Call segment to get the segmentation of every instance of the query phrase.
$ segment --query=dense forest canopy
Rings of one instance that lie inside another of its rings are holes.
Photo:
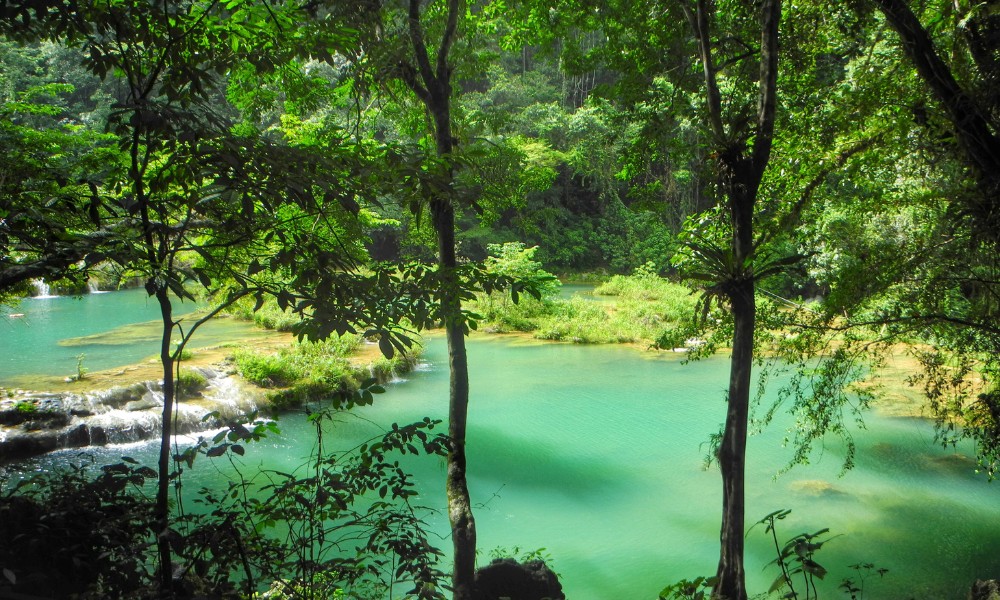
[[[574,278],[639,272],[686,283],[699,298],[689,317],[655,343],[664,349],[701,339],[692,356],[731,348],[728,415],[715,447],[725,489],[719,569],[709,584],[714,598],[746,599],[743,566],[743,474],[748,426],[788,409],[798,417],[795,463],[828,433],[850,436],[844,423],[871,400],[849,388],[897,344],[907,344],[924,369],[915,374],[944,440],[974,438],[982,467],[992,478],[1000,451],[1000,151],[1000,6],[993,2],[873,0],[742,3],[726,0],[564,2],[424,0],[356,2],[228,0],[32,0],[0,3],[0,145],[0,302],[17,302],[37,279],[78,291],[92,276],[115,282],[140,281],[162,310],[165,395],[155,523],[161,593],[181,594],[172,571],[170,480],[178,473],[168,439],[176,364],[192,331],[177,331],[174,302],[200,294],[213,300],[211,315],[247,300],[258,310],[269,299],[302,317],[297,334],[312,339],[347,333],[366,333],[388,356],[411,349],[415,332],[443,324],[449,343],[451,382],[448,436],[438,443],[413,430],[385,448],[402,448],[414,435],[448,458],[448,497],[454,561],[450,589],[456,599],[474,598],[476,530],[464,474],[466,414],[470,397],[464,338],[481,317],[467,307],[477,294],[542,297],[552,272]],[[793,381],[782,402],[753,417],[752,371],[787,368]],[[418,597],[441,597],[432,567],[407,556]]]

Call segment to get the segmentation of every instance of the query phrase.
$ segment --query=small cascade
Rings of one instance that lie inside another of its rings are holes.
[[[29,457],[58,449],[131,443],[160,436],[163,403],[162,382],[143,382],[88,394],[19,392],[0,402],[0,456],[12,459]],[[207,387],[195,397],[182,399],[175,404],[174,432],[181,435],[202,432],[219,427],[227,421],[236,419],[256,409],[256,397],[245,391],[233,377],[222,375],[210,369],[197,369],[208,381]],[[220,418],[205,420],[205,415],[216,411]]]
[[[105,290],[101,290],[96,280],[90,279],[87,284],[88,293],[93,294],[98,294],[109,293]]]
[[[48,283],[40,279],[32,280],[32,284],[36,291],[35,298],[51,298],[56,297],[51,294],[51,289]]]
[[[209,384],[203,394],[206,400],[210,401],[223,419],[230,419],[258,410],[258,399],[255,393],[249,392],[237,378],[229,376],[217,376],[209,378]]]

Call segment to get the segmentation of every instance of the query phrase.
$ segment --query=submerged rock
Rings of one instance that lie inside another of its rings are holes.
[[[515,600],[565,600],[561,585],[555,573],[541,560],[533,560],[522,564],[513,559],[495,559],[492,563],[476,571],[476,589],[473,596],[474,600],[500,600],[504,599]]]
[[[828,481],[818,480],[798,480],[790,483],[789,487],[792,491],[801,494],[816,497],[829,497],[843,495],[844,493]]]
[[[996,580],[977,580],[973,585],[970,591],[969,600],[1000,600],[1000,583]]]

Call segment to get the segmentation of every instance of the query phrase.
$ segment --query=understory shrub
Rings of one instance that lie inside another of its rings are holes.
[[[180,483],[186,472],[214,459],[212,481],[201,488],[193,511],[175,505],[168,530],[174,578],[171,591],[161,590],[155,541],[158,529],[152,497],[145,495],[146,485],[157,473],[129,458],[101,468],[95,479],[83,466],[37,475],[8,486],[0,479],[0,596],[92,600],[108,598],[264,598],[298,600],[321,598],[381,599],[396,586],[404,586],[421,599],[445,600],[438,563],[441,552],[432,545],[422,517],[432,512],[413,503],[418,493],[400,462],[401,456],[445,455],[448,438],[433,430],[441,423],[427,418],[408,425],[395,424],[346,451],[331,451],[323,442],[355,405],[364,404],[384,389],[368,380],[355,392],[339,394],[334,408],[309,415],[317,439],[311,455],[299,467],[241,472],[238,458],[255,451],[253,443],[279,430],[273,421],[251,419],[246,423],[230,423],[226,429],[175,455],[174,477]]]
[[[402,455],[443,455],[448,447],[447,438],[432,431],[440,422],[427,418],[409,425],[392,424],[385,432],[344,452],[333,452],[323,444],[326,434],[350,413],[343,410],[325,409],[307,417],[317,433],[315,448],[299,467],[279,471],[261,470],[232,478],[225,489],[202,490],[199,502],[208,509],[185,517],[189,554],[206,565],[205,573],[212,581],[238,583],[248,594],[265,590],[259,597],[274,599],[350,598],[359,600],[382,599],[392,587],[405,584],[412,597],[440,600],[445,598],[439,581],[443,576],[436,563],[442,553],[430,543],[422,516],[431,512],[412,503],[418,494],[399,459]],[[242,456],[246,451],[241,442],[255,435],[248,430],[233,429],[215,436],[215,446],[202,441],[199,452],[220,461],[229,450]],[[371,395],[385,391],[369,380],[358,391],[340,394],[334,405],[344,408],[369,403]]]
[[[275,298],[269,298],[255,311],[255,299],[249,296],[237,302],[230,310],[231,314],[238,319],[252,322],[259,327],[266,329],[284,332],[292,332],[301,321],[300,316],[296,315],[291,311],[281,309]]]
[[[40,473],[19,482],[0,494],[0,587],[15,593],[33,597],[64,598],[73,597],[83,599],[142,597],[137,591],[148,587],[152,581],[153,539],[152,521],[153,501],[142,492],[145,480],[157,476],[153,470],[126,459],[121,463],[103,467],[95,478],[85,466],[75,466],[55,473]]]
[[[176,392],[179,398],[188,398],[196,396],[207,387],[208,381],[205,376],[196,371],[188,369],[182,369],[176,378],[175,383]]]

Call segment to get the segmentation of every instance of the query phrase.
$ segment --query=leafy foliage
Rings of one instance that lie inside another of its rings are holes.
[[[184,555],[215,580],[237,582],[241,577],[249,590],[257,582],[273,581],[271,596],[283,598],[324,598],[347,592],[351,597],[377,596],[402,581],[414,586],[409,593],[422,598],[444,598],[435,564],[440,553],[429,542],[421,515],[425,510],[410,504],[417,495],[410,478],[394,455],[443,454],[448,444],[444,437],[429,432],[440,422],[428,420],[404,426],[393,424],[385,434],[346,451],[328,452],[324,441],[325,428],[344,417],[337,407],[309,415],[318,439],[315,454],[295,472],[266,471],[239,475],[224,491],[202,489],[200,502],[208,512],[183,519],[191,526]],[[236,426],[200,448],[210,457],[246,453],[243,444],[259,434]],[[382,390],[369,381],[357,393],[341,394],[338,405],[347,408]]]
[[[142,592],[153,577],[147,561],[150,557],[152,503],[143,490],[143,483],[156,477],[156,472],[126,457],[120,463],[104,466],[95,478],[85,466],[76,466],[59,473],[37,475],[21,480],[0,494],[0,538],[6,541],[0,548],[0,561],[8,588],[17,593],[53,597],[66,597],[76,594],[83,598],[126,597]]]

